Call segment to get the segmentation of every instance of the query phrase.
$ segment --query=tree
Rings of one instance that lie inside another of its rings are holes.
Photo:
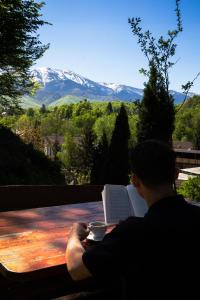
[[[94,153],[95,141],[96,138],[91,126],[87,126],[83,129],[83,133],[80,145],[80,153],[82,161],[82,173],[83,173],[90,178],[91,169],[92,169]]]
[[[200,150],[200,115],[199,113],[194,117],[193,122],[192,138],[193,145],[195,149]]]
[[[180,186],[178,190],[178,192],[184,196],[184,197],[192,200],[198,202],[200,202],[200,177],[198,176],[196,177],[189,177],[189,179],[188,180],[183,182]]]
[[[130,137],[130,133],[127,113],[124,105],[122,104],[118,115],[116,119],[115,127],[113,133],[109,149],[108,158],[105,168],[105,175],[104,173],[105,182],[109,184],[123,184],[125,185],[129,183],[129,157],[128,142]]]
[[[188,141],[192,141],[193,139],[193,129],[194,125],[193,122],[193,118],[195,110],[191,109],[184,109],[178,114],[176,114],[176,118],[175,129],[173,135],[174,140]]]
[[[178,34],[183,31],[182,25],[180,9],[180,0],[176,0],[176,6],[177,24],[177,28],[173,30],[168,30],[168,36],[169,37],[165,38],[161,35],[157,41],[152,35],[152,34],[149,30],[145,32],[142,32],[142,28],[140,27],[141,19],[139,18],[129,18],[128,22],[131,26],[132,31],[134,35],[138,37],[138,43],[140,46],[142,51],[145,55],[148,61],[150,68],[152,64],[153,64],[157,70],[159,76],[162,81],[163,86],[167,93],[169,93],[169,69],[172,68],[175,63],[169,60],[175,55],[175,51],[177,46],[174,42],[175,38],[177,38]],[[149,77],[150,77],[150,72],[141,68],[140,72]]]
[[[59,164],[52,161],[45,156],[45,154],[39,151],[35,150],[31,144],[26,144],[16,135],[12,131],[7,128],[0,126],[0,158],[1,156],[0,165],[0,185],[32,184],[34,185],[41,184],[64,184],[64,177],[61,173]]]
[[[113,103],[109,102],[106,108],[106,111],[108,115],[112,113],[113,113],[113,109],[112,104]]]
[[[40,109],[40,113],[43,114],[47,112],[47,110],[45,104],[42,104],[41,108]]]
[[[35,149],[38,150],[43,151],[44,147],[40,129],[39,126],[38,121],[32,117],[28,117],[27,115],[22,115],[18,120],[15,125],[16,132],[26,144],[32,144]]]
[[[0,46],[0,109],[7,109],[14,107],[18,107],[19,105],[18,97],[31,92],[35,85],[34,81],[30,79],[29,69],[35,61],[42,56],[49,46],[50,45],[42,45],[38,38],[37,31],[41,25],[49,24],[43,20],[42,21],[40,11],[45,2],[36,3],[32,0],[1,0],[0,7]]]
[[[103,131],[103,134],[99,142],[94,149],[94,152],[93,161],[90,179],[90,183],[93,184],[102,184],[102,185],[106,183],[105,178],[105,166],[107,162],[108,158],[108,151],[109,147],[107,137],[105,131]]]
[[[99,141],[103,135],[104,130],[105,132],[109,143],[110,143],[116,120],[116,114],[112,114],[110,115],[104,115],[100,117],[97,119],[96,120],[93,129],[94,127],[94,131]]]
[[[159,75],[156,67],[152,64],[150,68],[150,76],[149,81],[146,86],[144,90],[144,95],[142,101],[138,104],[139,108],[138,113],[139,121],[137,124],[137,140],[139,143],[144,141],[148,139],[157,139],[167,143],[171,144],[172,140],[172,134],[174,129],[175,111],[174,106],[174,102],[172,96],[167,92]]]
[[[29,117],[34,117],[35,113],[34,109],[31,107],[27,109],[26,115]]]
[[[177,27],[173,30],[168,30],[167,38],[160,36],[157,41],[149,30],[144,32],[140,26],[141,20],[140,18],[133,18],[129,20],[133,34],[138,38],[138,43],[142,51],[148,60],[149,70],[141,69],[140,72],[149,78],[149,80],[144,91],[144,97],[140,109],[140,114],[141,120],[139,120],[138,131],[138,135],[139,141],[143,140],[147,138],[157,137],[171,144],[172,134],[174,127],[174,119],[175,109],[173,109],[173,99],[170,94],[169,87],[170,82],[169,79],[169,70],[174,66],[175,62],[171,62],[171,58],[175,55],[176,48],[177,46],[174,41],[182,30],[183,30],[182,25],[180,7],[180,0],[176,0],[176,5]],[[199,73],[193,81],[188,81],[182,88],[185,94],[185,100],[187,95],[194,82],[199,75]],[[159,110],[156,117],[155,111],[152,119],[151,115],[153,108],[151,109],[155,103]],[[163,115],[168,123],[164,127],[162,117]],[[172,114],[167,119],[167,112]],[[168,133],[166,129],[167,125],[169,128]],[[141,123],[147,121],[146,125]],[[161,112],[161,116],[158,116]]]

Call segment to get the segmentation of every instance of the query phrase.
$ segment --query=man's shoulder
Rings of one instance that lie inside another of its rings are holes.
[[[145,223],[145,218],[132,216],[121,222],[117,225],[113,231],[113,233],[120,234],[124,235],[122,234],[129,232],[137,232],[143,230],[144,227],[146,222]]]
[[[198,220],[200,224],[200,205],[198,203],[187,201],[188,213],[189,211],[191,219],[195,220],[195,218],[197,222]]]

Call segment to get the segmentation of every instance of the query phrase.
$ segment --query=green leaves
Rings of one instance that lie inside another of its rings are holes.
[[[165,38],[161,36],[157,39],[153,37],[151,32],[148,30],[143,32],[140,25],[141,23],[141,18],[129,18],[128,23],[130,24],[133,35],[137,37],[138,43],[142,51],[148,59],[149,65],[153,63],[156,67],[160,76],[163,80],[164,86],[167,92],[169,88],[169,73],[168,75],[169,69],[175,64],[169,60],[175,55],[176,45],[173,41],[182,30],[182,26],[180,9],[179,4],[180,6],[180,0],[176,0],[176,10],[175,8],[177,19],[177,28],[173,30],[168,30],[168,36],[169,37]],[[143,74],[149,77],[149,73],[143,69],[141,69]]]
[[[0,13],[1,17],[0,22],[0,97],[0,108],[4,109],[11,104],[15,104],[17,98],[22,95],[32,92],[35,88],[35,83],[30,79],[29,69],[35,60],[41,57],[48,48],[50,44],[42,45],[37,34],[39,27],[49,23],[41,19],[40,10],[44,4],[44,2],[37,3],[32,0],[19,0],[15,1],[7,0],[9,1],[1,0]]]
[[[200,176],[192,178],[191,177],[186,181],[182,183],[178,190],[179,193],[183,194],[183,196],[190,199],[195,201],[200,202]]]

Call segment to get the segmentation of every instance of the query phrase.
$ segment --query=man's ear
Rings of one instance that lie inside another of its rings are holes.
[[[180,170],[177,166],[175,169],[175,180],[178,179],[179,174]]]
[[[132,175],[131,180],[133,184],[136,188],[140,186],[140,182],[137,176],[136,175]]]

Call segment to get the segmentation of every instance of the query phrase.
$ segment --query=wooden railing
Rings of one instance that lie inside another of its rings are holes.
[[[103,186],[99,185],[64,185],[60,185],[55,186],[49,185],[14,185],[12,186],[0,186],[0,211],[19,210],[31,208],[51,206],[77,203],[97,201],[101,201],[101,191],[103,190]]]

